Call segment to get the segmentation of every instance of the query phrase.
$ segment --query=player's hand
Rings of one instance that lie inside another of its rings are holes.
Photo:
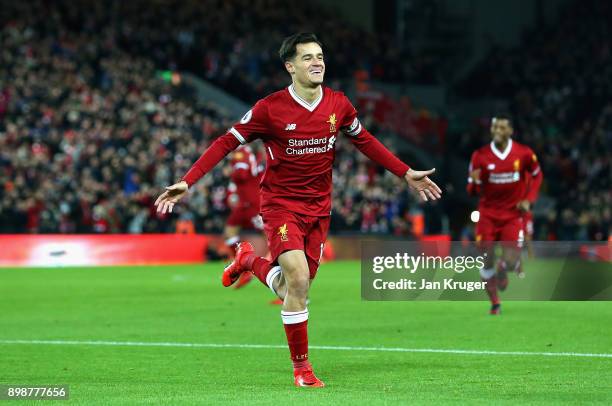
[[[479,183],[480,181],[480,179],[481,169],[479,168],[472,171],[471,171],[469,175],[473,183]]]
[[[418,193],[423,201],[434,200],[441,198],[442,190],[427,176],[435,173],[435,168],[425,171],[416,171],[411,169],[406,173],[404,177],[409,186]]]
[[[531,203],[528,201],[530,200],[521,200],[518,204],[517,202],[517,207],[520,211],[525,212],[529,212],[531,208]]]
[[[163,214],[167,212],[172,212],[173,206],[187,193],[188,189],[188,185],[186,181],[181,181],[170,186],[166,187],[166,191],[159,196],[154,203],[157,208],[157,212]]]

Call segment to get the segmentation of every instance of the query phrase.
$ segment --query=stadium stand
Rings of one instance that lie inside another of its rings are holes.
[[[157,216],[151,204],[158,190],[183,174],[209,143],[231,125],[231,120],[212,102],[205,105],[196,102],[189,90],[163,81],[156,74],[154,61],[122,49],[118,43],[125,40],[125,31],[120,36],[93,11],[76,30],[73,23],[80,14],[77,8],[53,8],[43,17],[21,3],[2,28],[3,62],[0,77],[2,91],[0,137],[0,232],[57,233],[169,232],[179,229],[203,232],[220,232],[227,212],[226,197],[227,178],[221,168],[198,184],[186,207],[178,210],[178,219]],[[339,231],[363,231],[406,235],[410,233],[407,217],[409,200],[405,192],[398,197],[400,181],[381,173],[344,142],[338,144],[338,168],[336,201],[341,202],[334,217],[334,230]],[[374,182],[378,183],[377,190],[368,187]]]
[[[227,209],[225,198],[227,181],[222,167],[203,180],[175,219],[156,216],[150,202],[161,187],[180,177],[212,139],[230,126],[233,119],[212,101],[198,103],[189,89],[181,83],[161,80],[159,70],[189,70],[249,102],[288,84],[275,52],[285,29],[282,19],[294,19],[296,25],[308,30],[312,15],[326,15],[321,31],[333,57],[328,61],[329,83],[335,86],[334,76],[363,75],[377,80],[418,82],[423,75],[415,66],[433,66],[419,62],[420,56],[399,51],[390,39],[343,26],[335,15],[308,3],[293,4],[276,0],[249,2],[249,14],[240,13],[247,1],[165,2],[112,2],[109,8],[101,2],[58,1],[13,2],[0,10],[2,62],[0,76],[0,232],[60,233],[81,232],[162,232],[181,230],[203,232],[220,232]],[[515,49],[494,48],[462,85],[460,94],[467,98],[493,97],[509,99],[517,120],[518,137],[536,149],[546,175],[543,193],[556,199],[556,206],[536,216],[538,239],[608,239],[611,221],[610,160],[612,106],[606,96],[612,93],[609,33],[610,5],[600,2],[572,2],[556,22],[538,30],[538,36],[527,33],[523,45]],[[363,232],[410,236],[421,217],[414,215],[415,204],[398,180],[381,172],[342,140],[338,143],[332,232]],[[446,120],[433,121],[415,109],[412,122],[426,129],[403,134],[412,143],[440,153],[439,143],[427,148],[429,141],[443,142],[444,132],[431,124],[447,126]],[[363,122],[375,133],[385,138],[399,127],[407,128],[401,114],[391,129],[388,118],[365,105],[361,110]],[[461,155],[488,139],[486,121],[471,136],[447,142],[446,154]],[[205,12],[208,7],[216,7],[215,19]],[[401,103],[392,111],[402,111]]]

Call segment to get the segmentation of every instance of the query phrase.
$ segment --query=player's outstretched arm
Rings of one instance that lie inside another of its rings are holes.
[[[435,168],[425,171],[416,171],[412,169],[409,169],[404,176],[404,178],[410,187],[416,191],[424,201],[440,199],[442,192],[436,183],[431,180],[428,176],[435,172]]]
[[[166,190],[157,198],[155,202],[155,206],[157,206],[157,212],[163,214],[167,212],[171,213],[174,206],[187,192],[189,187],[186,181],[183,180],[170,186],[166,187]]]
[[[221,161],[226,155],[237,147],[239,143],[232,133],[228,133],[216,139],[211,145],[192,166],[182,180],[170,186],[166,187],[166,190],[156,199],[155,204],[157,207],[157,212],[161,213],[172,212],[173,207],[187,192],[190,186],[195,183]]]
[[[349,138],[354,145],[365,155],[373,161],[382,166],[392,173],[399,177],[403,177],[410,187],[418,193],[423,201],[434,200],[441,198],[441,189],[432,181],[427,177],[435,172],[435,169],[424,171],[416,171],[412,169],[393,154],[371,134],[365,129],[361,129],[357,136],[350,136]]]

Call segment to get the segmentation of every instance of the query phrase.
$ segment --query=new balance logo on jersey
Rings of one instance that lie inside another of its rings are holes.
[[[289,125],[288,123],[285,129],[285,131],[292,131],[296,129],[296,124],[294,123],[290,123]]]

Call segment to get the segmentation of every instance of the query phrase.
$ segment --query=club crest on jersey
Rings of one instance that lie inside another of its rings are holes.
[[[288,235],[287,237],[288,232],[287,225],[286,223],[279,227],[278,231],[278,235],[280,235],[281,242],[282,241],[288,241]]]
[[[336,114],[334,113],[329,116],[329,120],[325,122],[330,124],[329,131],[330,133],[334,133],[337,131],[336,126],[337,121],[336,118]]]
[[[519,171],[520,167],[520,160],[518,159],[514,161],[514,171]]]

